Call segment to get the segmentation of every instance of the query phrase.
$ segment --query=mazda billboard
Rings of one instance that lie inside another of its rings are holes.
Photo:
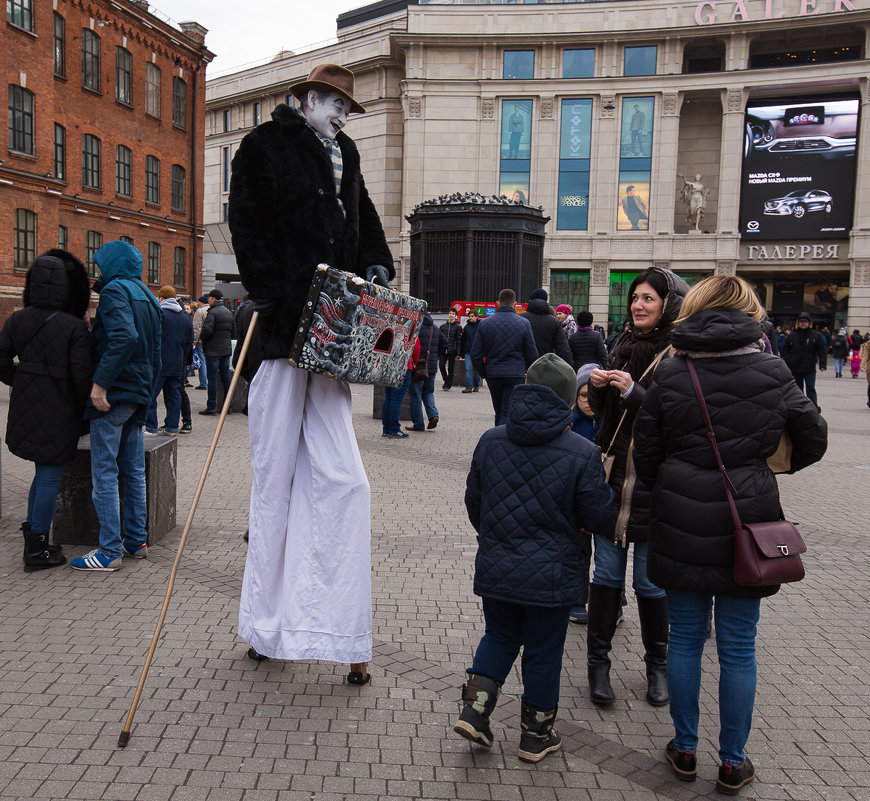
[[[859,100],[855,98],[813,98],[749,101],[745,116],[740,222],[743,241],[847,238],[851,227],[855,185]]]

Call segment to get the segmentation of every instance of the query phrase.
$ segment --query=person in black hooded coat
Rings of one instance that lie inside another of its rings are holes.
[[[749,284],[736,276],[717,275],[705,279],[689,291],[671,337],[675,357],[663,361],[646,393],[635,426],[634,463],[639,477],[652,490],[647,569],[649,580],[666,590],[670,625],[668,668],[671,713],[676,733],[665,752],[679,779],[690,782],[695,776],[701,664],[711,602],[715,613],[716,644],[720,663],[720,757],[723,763],[717,788],[730,795],[753,778],[754,770],[744,751],[751,724],[756,680],[755,637],[761,598],[776,593],[780,586],[748,587],[734,582],[734,526],[723,483],[685,359],[692,358],[742,523],[779,520],[780,502],[777,481],[766,461],[776,450],[784,430],[792,442],[791,473],[822,459],[827,443],[827,427],[811,400],[798,389],[784,361],[762,351],[762,308]]]
[[[22,526],[25,540],[24,559],[26,571],[55,567],[66,563],[60,547],[50,544],[49,535],[63,466],[75,458],[92,374],[91,346],[88,328],[83,319],[89,305],[90,291],[86,272],[80,261],[66,251],[52,250],[36,259],[26,275],[22,309],[13,313],[6,321],[0,334],[0,380],[12,386],[7,423],[6,442],[12,454],[35,463],[35,473],[28,497],[27,517]]]
[[[652,377],[653,365],[658,354],[664,354],[670,343],[670,334],[688,285],[671,270],[655,267],[640,273],[629,287],[627,311],[631,322],[616,342],[610,354],[607,370],[592,370],[588,396],[592,411],[602,420],[597,441],[604,453],[610,449],[614,459],[609,481],[618,498],[618,515],[614,530],[607,535],[597,535],[594,540],[594,570],[588,602],[587,663],[591,701],[600,705],[609,705],[615,699],[609,676],[611,643],[621,611],[621,599],[626,573],[629,544],[633,552],[633,586],[637,600],[647,677],[647,701],[656,707],[667,703],[666,659],[668,631],[665,592],[648,580],[646,573],[648,491],[636,478],[629,456],[633,439],[634,421]]]

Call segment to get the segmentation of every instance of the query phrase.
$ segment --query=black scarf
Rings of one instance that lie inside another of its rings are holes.
[[[662,327],[657,327],[648,333],[643,333],[631,327],[619,337],[608,361],[608,369],[627,371],[635,381],[639,379],[658,353],[669,345],[673,326],[669,324]],[[619,391],[611,387],[607,392],[601,416],[602,423],[598,434],[597,443],[603,449],[607,447],[613,437],[622,414]],[[653,378],[650,374],[643,379],[642,385],[647,387]]]

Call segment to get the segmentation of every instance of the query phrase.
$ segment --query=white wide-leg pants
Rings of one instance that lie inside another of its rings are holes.
[[[349,384],[294,368],[283,360],[265,360],[260,367],[249,391],[249,427],[253,478],[249,522],[249,542],[240,603],[239,633],[259,654],[285,660],[324,660],[345,663],[363,663],[371,659],[372,633],[370,526],[370,489],[354,435]]]

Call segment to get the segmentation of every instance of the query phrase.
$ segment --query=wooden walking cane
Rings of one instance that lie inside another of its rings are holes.
[[[230,386],[227,393],[210,448],[208,452],[181,537],[169,579],[162,607],[152,639],[124,727],[118,739],[118,746],[124,748],[129,741],[133,719],[137,708],[164,623],[180,561],[222,429],[224,422],[229,410],[241,371],[259,315],[259,311],[254,311],[248,328]]]

